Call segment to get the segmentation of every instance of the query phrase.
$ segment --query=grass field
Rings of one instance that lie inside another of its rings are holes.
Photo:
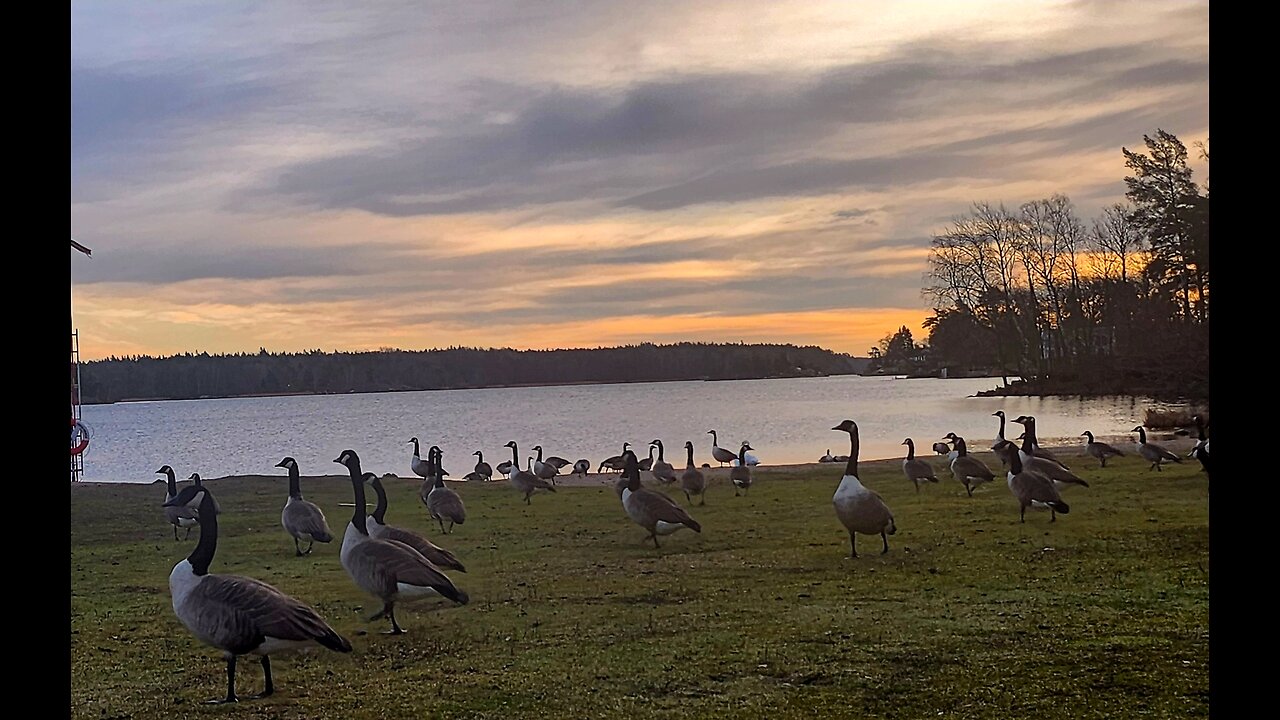
[[[181,627],[170,606],[167,576],[197,540],[175,542],[161,512],[162,486],[73,486],[71,514],[71,711],[75,717],[484,718],[814,717],[963,718],[1201,717],[1209,714],[1208,480],[1191,461],[1156,474],[1128,456],[1100,470],[1077,457],[1072,465],[1092,486],[1065,491],[1072,512],[1051,525],[1047,513],[1033,512],[1019,525],[1017,504],[1002,481],[983,487],[971,498],[950,478],[915,493],[896,460],[862,464],[861,476],[890,503],[899,531],[882,557],[878,537],[859,536],[860,559],[848,560],[848,540],[830,505],[843,465],[759,473],[749,496],[736,498],[718,474],[706,506],[691,509],[704,533],[679,532],[655,551],[607,485],[536,495],[528,508],[506,483],[455,485],[467,503],[469,521],[444,537],[429,523],[412,480],[390,480],[390,523],[418,530],[459,555],[470,571],[451,575],[472,597],[466,607],[405,608],[396,613],[409,635],[384,637],[387,621],[364,622],[380,604],[360,592],[339,565],[338,548],[350,515],[351,490],[346,478],[303,479],[303,492],[324,508],[339,540],[299,559],[278,521],[288,485],[284,475],[212,481],[223,510],[213,572],[243,574],[264,580],[316,607],[356,648],[347,656],[322,650],[273,658],[276,696],[226,707],[200,704],[225,692],[225,662]],[[237,687],[242,698],[262,690],[261,668],[251,657],[240,662]]]

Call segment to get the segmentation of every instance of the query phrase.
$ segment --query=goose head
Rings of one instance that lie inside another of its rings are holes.
[[[297,469],[297,463],[295,459],[290,456],[287,456],[275,465],[275,467],[290,469]]]
[[[959,437],[954,432],[950,432],[941,439],[950,443],[954,443]]]
[[[688,450],[693,449],[693,443],[690,441],[686,441],[685,445],[684,443],[684,448]]]
[[[1087,438],[1090,443],[1094,442],[1094,434],[1090,431],[1085,431],[1080,435]]]
[[[156,471],[155,470],[156,474],[174,475],[173,469],[167,464],[161,467]]]
[[[995,411],[997,412],[992,413],[992,416],[1003,418],[1006,418],[1005,413],[1001,410]]]
[[[853,420],[846,419],[840,424],[830,429],[834,431],[841,431],[849,433],[855,432],[858,429],[856,424]]]
[[[624,468],[621,479],[626,481],[625,487],[634,492],[641,489],[640,474],[637,457],[634,452],[629,450],[623,453]]]
[[[348,449],[343,451],[333,462],[340,464],[353,471],[358,471],[360,467],[360,461],[357,453],[353,450]]]

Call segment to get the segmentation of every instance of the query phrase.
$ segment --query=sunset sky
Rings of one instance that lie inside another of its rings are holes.
[[[1122,146],[1141,149],[1143,136],[1163,127],[1190,145],[1208,138],[1208,2],[744,2],[196,2],[78,2],[72,3],[72,228],[94,257],[72,253],[73,309],[83,356],[391,347],[587,347],[644,341],[759,341],[815,344],[858,355],[904,323],[920,338],[929,303],[920,294],[930,238],[977,199],[1015,206],[1056,193],[1068,194],[1086,219],[1124,196]]]

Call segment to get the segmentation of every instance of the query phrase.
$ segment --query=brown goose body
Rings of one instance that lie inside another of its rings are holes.
[[[1139,432],[1139,441],[1136,446],[1139,455],[1148,461],[1152,463],[1150,469],[1161,471],[1162,462],[1168,461],[1179,463],[1183,462],[1180,457],[1159,444],[1147,441],[1144,427],[1140,425],[1135,427],[1133,432]]]
[[[365,473],[364,478],[374,489],[377,497],[377,505],[372,515],[368,517],[367,527],[370,537],[399,541],[413,548],[434,565],[439,568],[456,570],[466,572],[465,567],[453,553],[436,545],[424,537],[412,531],[386,524],[385,515],[388,507],[387,494],[379,479],[372,473]]]
[[[896,534],[896,525],[891,511],[881,496],[862,484],[858,476],[858,459],[860,444],[857,425],[850,419],[831,429],[849,433],[851,446],[844,474],[833,497],[833,504],[836,515],[849,534],[850,541],[851,559],[859,557],[856,550],[856,534],[880,535],[883,543],[881,555],[888,552],[887,535]]]
[[[654,440],[652,444],[656,444],[658,454],[658,458],[651,464],[650,471],[656,480],[664,484],[670,484],[675,482],[677,478],[672,465],[665,461],[663,443],[659,440]]]
[[[348,467],[351,475],[355,505],[352,520],[347,527],[340,555],[341,564],[359,588],[383,601],[383,609],[369,619],[388,617],[392,624],[391,634],[403,633],[395,617],[394,609],[397,602],[440,595],[461,605],[470,601],[466,593],[455,586],[452,580],[411,546],[399,541],[370,537],[365,507],[364,477],[360,470],[359,459],[354,451],[346,450],[335,461]]]
[[[1085,431],[1082,436],[1087,436],[1086,453],[1099,461],[1101,467],[1106,467],[1106,462],[1108,457],[1115,457],[1122,456],[1125,454],[1108,443],[1095,440],[1093,434],[1089,431]]]
[[[628,516],[637,524],[649,532],[647,539],[652,539],[656,548],[660,546],[657,536],[671,534],[684,527],[700,533],[701,525],[688,514],[686,510],[665,494],[642,486],[640,480],[640,470],[634,454],[628,450],[626,454],[626,468],[620,481],[622,505]]]
[[[1020,522],[1025,522],[1025,510],[1029,507],[1036,509],[1048,509],[1051,513],[1051,522],[1056,521],[1056,514],[1069,514],[1069,506],[1063,501],[1056,485],[1049,477],[1035,470],[1024,467],[1021,457],[1014,446],[1009,445],[1002,448],[1009,465],[1007,476],[1008,487],[1020,505]]]
[[[269,656],[275,653],[315,646],[346,653],[352,650],[350,643],[333,629],[314,609],[264,582],[243,576],[211,574],[208,569],[216,550],[218,526],[214,497],[202,487],[197,494],[198,507],[206,513],[200,540],[190,556],[176,565],[169,578],[173,609],[180,622],[201,641],[221,650],[228,663],[228,683],[226,697],[213,702],[236,702],[235,671],[237,656],[259,654],[264,673],[265,689],[258,697],[270,696],[274,691]]]
[[[445,473],[442,466],[442,452],[437,448],[433,448],[432,461],[432,466],[435,476],[431,488],[426,491],[423,501],[427,508],[429,515],[439,523],[442,532],[451,533],[454,526],[464,524],[466,519],[465,505],[460,495],[451,488],[447,487],[444,482]],[[450,523],[447,532],[443,524],[446,520]]]
[[[687,451],[687,465],[681,475],[681,487],[686,496],[687,501],[692,505],[691,495],[700,495],[700,505],[705,505],[706,477],[696,465],[693,456],[693,443],[689,441],[684,444]]]
[[[967,453],[967,447],[963,438],[952,433],[948,433],[947,439],[955,445],[956,457],[951,461],[950,468],[954,478],[963,484],[969,496],[972,497],[973,491],[980,484],[994,480],[994,473],[979,459]]]
[[[910,438],[906,438],[901,444],[908,446],[908,455],[903,461],[903,470],[908,480],[912,482],[918,494],[921,482],[927,481],[934,483],[939,483],[935,469],[925,460],[915,457],[914,441]]]
[[[1022,465],[1027,469],[1048,477],[1054,484],[1056,488],[1060,490],[1072,485],[1088,487],[1088,483],[1072,472],[1060,462],[1046,458],[1036,453],[1036,431],[1035,418],[1031,416],[1020,416],[1012,421],[1023,425],[1026,427],[1021,448],[1016,448],[1016,452],[1019,456]]]
[[[318,506],[304,499],[300,489],[299,467],[293,457],[286,457],[275,466],[287,469],[289,481],[289,494],[281,515],[282,526],[294,540],[296,556],[309,555],[312,551],[314,542],[330,543],[334,538],[323,512]],[[308,541],[308,547],[304,552],[299,543],[304,540]]]

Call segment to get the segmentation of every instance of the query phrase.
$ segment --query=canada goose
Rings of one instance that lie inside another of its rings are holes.
[[[379,478],[373,473],[363,473],[364,480],[372,486],[377,496],[377,505],[372,515],[368,517],[367,528],[371,537],[382,539],[399,541],[411,547],[438,568],[455,570],[466,572],[465,567],[453,553],[436,545],[420,535],[409,530],[387,525],[385,521],[385,515],[388,505],[386,492]]]
[[[555,466],[557,470],[561,470],[566,467],[572,465],[571,462],[558,456],[549,456],[543,461]]]
[[[585,480],[587,474],[590,470],[590,461],[586,459],[580,459],[574,463],[573,469],[573,473],[579,475]]]
[[[601,462],[597,471],[598,473],[606,469],[618,471],[620,472],[625,469],[625,459],[624,455],[631,444],[628,442],[623,442],[623,454],[607,458]]]
[[[932,448],[935,454],[945,457],[948,464],[954,461],[955,458],[959,456],[959,452],[945,442],[934,442]]]
[[[720,466],[738,459],[738,455],[731,451],[718,446],[717,430],[709,430],[707,434],[712,434],[713,438],[712,453],[712,457],[720,463]]]
[[[399,541],[370,537],[366,521],[364,479],[358,456],[353,450],[344,450],[335,462],[348,468],[353,488],[355,510],[345,533],[340,556],[341,564],[359,588],[383,601],[383,609],[368,619],[372,621],[388,616],[393,626],[389,634],[403,634],[394,614],[396,601],[439,595],[464,605],[469,599],[466,593],[455,586],[451,580],[413,548]]]
[[[908,480],[912,482],[918,494],[920,483],[925,480],[935,483],[939,482],[934,469],[927,461],[915,457],[914,443],[911,438],[906,438],[901,444],[908,446],[908,455],[903,461],[903,470]]]
[[[217,548],[218,525],[215,499],[207,487],[197,489],[194,500],[205,518],[197,545],[189,556],[175,565],[169,578],[173,609],[180,622],[201,641],[222,651],[227,663],[227,693],[225,698],[208,701],[212,703],[236,702],[235,677],[237,656],[249,654],[260,655],[266,688],[254,698],[265,697],[275,693],[269,658],[272,653],[315,645],[345,653],[352,651],[350,643],[340,635],[312,608],[264,582],[243,576],[208,573]]]
[[[656,447],[651,444],[648,449],[649,450],[648,457],[638,462],[638,468],[642,471],[647,471],[651,470],[654,461],[653,454]]]
[[[1086,453],[1100,461],[1100,467],[1105,467],[1108,456],[1123,456],[1122,452],[1105,442],[1095,441],[1094,435],[1090,431],[1086,431],[1081,435],[1087,437]]]
[[[539,488],[555,492],[555,486],[540,478],[530,471],[521,469],[518,464],[518,448],[517,443],[513,440],[506,443],[504,447],[512,448],[513,458],[513,469],[510,478],[513,487],[524,494],[524,499],[527,505],[531,505],[530,496]]]
[[[694,461],[694,447],[692,441],[686,441],[685,446],[687,453],[687,465],[681,476],[681,487],[686,495],[687,501],[691,504],[691,495],[700,495],[700,506],[705,504],[706,477],[697,467]]]
[[[664,459],[664,448],[661,440],[654,439],[651,444],[656,445],[658,453],[658,458],[651,466],[650,471],[657,480],[664,484],[670,484],[675,482],[677,478],[674,471],[674,467]]]
[[[833,497],[833,503],[837,517],[849,533],[851,553],[850,559],[857,558],[855,533],[881,536],[883,542],[882,555],[888,551],[887,535],[896,534],[896,525],[892,514],[884,500],[876,493],[862,484],[858,476],[858,461],[860,442],[857,424],[851,420],[845,420],[831,430],[849,433],[851,446],[844,475]]]
[[[178,541],[178,528],[185,528],[187,532],[184,540],[189,538],[191,528],[198,524],[198,508],[185,502],[180,505],[173,505],[169,504],[181,494],[177,488],[175,474],[171,466],[165,465],[155,472],[166,475],[167,481],[166,497],[163,506],[166,518],[173,527],[174,531],[174,540]],[[188,494],[188,501],[194,495]]]
[[[827,449],[825,454],[821,457],[818,462],[823,463],[830,463],[835,462],[835,458],[831,454],[830,449]]]
[[[419,438],[413,437],[407,442],[414,446],[413,455],[411,461],[411,470],[420,477],[429,478],[429,469],[426,463],[421,459],[420,455]]]
[[[1197,442],[1188,455],[1188,457],[1193,457],[1199,460],[1203,470],[1207,475],[1210,471],[1210,461],[1209,440],[1205,431],[1205,424],[1202,417],[1198,414],[1193,416],[1193,421],[1197,424],[1198,436]]]
[[[757,456],[749,452],[744,452],[739,459],[739,462],[748,466],[758,466],[760,462]]]
[[[1017,448],[1010,443],[1001,447],[1000,452],[1005,455],[1009,468],[1007,472],[1007,482],[1011,492],[1020,504],[1020,522],[1025,523],[1025,510],[1029,507],[1037,509],[1048,509],[1051,513],[1051,522],[1056,522],[1056,513],[1069,514],[1069,506],[1062,500],[1057,487],[1047,476],[1037,471],[1025,468]]]
[[[998,417],[1000,422],[999,428],[991,449],[996,451],[1003,447],[1004,444],[1010,442],[1005,438],[1006,416],[1001,409],[991,415]],[[1003,458],[1003,452],[998,454]]]
[[[544,480],[550,480],[553,484],[561,466],[551,463],[542,461],[543,449],[541,445],[535,445],[532,449],[537,451],[537,456],[530,469],[536,476]]]
[[[973,490],[980,484],[994,480],[994,473],[979,459],[967,453],[967,448],[964,438],[949,432],[944,438],[955,445],[955,450],[951,452],[956,456],[951,461],[949,466],[955,479],[964,485],[968,495],[972,498]]]
[[[466,515],[465,507],[461,496],[455,491],[445,485],[442,464],[442,452],[437,449],[432,460],[436,471],[436,477],[432,487],[426,497],[425,502],[430,515],[434,519],[440,524],[441,531],[450,535],[455,524],[460,525],[465,523]],[[446,519],[451,523],[447,532],[443,524]]]
[[[495,469],[505,477],[503,478],[509,479],[513,467],[511,461],[503,461],[497,465]]]
[[[641,485],[639,465],[633,452],[627,451],[625,455],[625,468],[619,484],[623,485],[621,493],[622,504],[628,516],[641,527],[647,530],[654,543],[656,548],[660,547],[657,536],[671,534],[682,528],[688,528],[696,532],[701,533],[701,525],[673,500],[668,496],[655,490],[645,488]]]
[[[1139,433],[1139,441],[1136,445],[1139,455],[1152,463],[1150,468],[1161,472],[1161,464],[1166,460],[1178,463],[1182,462],[1180,457],[1158,444],[1147,442],[1144,426],[1138,425],[1131,431]]]
[[[485,481],[492,480],[493,470],[489,463],[484,462],[482,452],[478,450],[473,453],[478,459],[474,471],[479,478]]]
[[[735,488],[735,496],[740,496],[739,489],[744,493],[748,491],[752,483],[752,474],[749,465],[737,464],[730,469],[729,477]],[[748,443],[744,442],[740,449],[740,453],[744,453],[748,450],[752,449]]]
[[[203,488],[202,479],[199,473],[194,472],[187,478],[193,481],[194,487]],[[221,514],[221,508],[215,497],[213,504],[216,514]]]
[[[1016,451],[1023,467],[1052,479],[1055,489],[1061,490],[1070,485],[1089,486],[1087,482],[1073,473],[1059,462],[1041,456],[1035,449],[1035,418],[1028,416],[1021,416],[1013,421],[1024,425],[1026,429],[1022,439],[1022,444],[1020,448],[1009,442],[1008,448]],[[1003,448],[998,454],[1006,455]]]
[[[1034,417],[1023,415],[1011,421],[1023,425],[1025,429],[1023,440],[1022,459],[1025,465],[1029,456],[1033,455],[1060,465],[1065,469],[1069,469],[1069,467],[1048,450],[1041,447],[1038,441]],[[1026,449],[1028,439],[1030,444],[1030,449]]]
[[[296,556],[310,555],[315,541],[330,543],[334,537],[328,525],[323,511],[314,503],[304,500],[300,488],[299,470],[296,460],[291,457],[286,457],[274,466],[288,470],[289,484],[288,497],[281,516],[282,525],[288,534],[294,539]],[[307,550],[303,552],[300,547],[300,539],[308,539],[309,543]]]

